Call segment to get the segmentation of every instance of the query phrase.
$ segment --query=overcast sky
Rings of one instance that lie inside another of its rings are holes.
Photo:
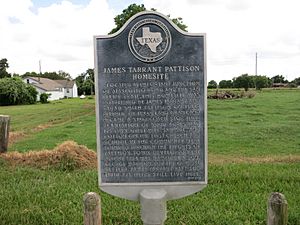
[[[2,2],[0,9],[0,58],[7,58],[10,66],[9,72],[21,74],[32,71],[39,72],[39,60],[41,60],[42,72],[62,70],[71,74],[73,78],[90,68],[94,68],[93,36],[107,34],[114,26],[113,18],[131,3],[144,4],[147,9],[154,8],[164,14],[171,14],[171,17],[182,17],[184,22],[188,27],[189,32],[207,34],[207,72],[208,80],[216,80],[231,79],[244,73],[255,74],[255,52],[258,56],[258,74],[271,77],[278,74],[283,75],[290,81],[300,76],[300,0],[182,0],[178,1],[170,0],[141,0],[135,1],[123,0],[8,0]]]

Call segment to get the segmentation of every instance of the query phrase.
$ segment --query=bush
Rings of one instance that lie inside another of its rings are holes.
[[[43,104],[48,103],[48,99],[51,94],[43,93],[40,95],[40,102]]]
[[[38,93],[36,89],[32,86],[31,85],[27,85],[27,87],[26,88],[29,94],[27,101],[29,104],[34,104],[36,102]]]
[[[208,99],[230,99],[247,98],[251,98],[255,97],[256,93],[251,91],[245,92],[246,91],[236,92],[230,91],[228,90],[224,91],[220,91],[217,89],[218,90],[214,93],[207,96]]]
[[[12,77],[14,78],[6,78],[0,79],[0,105],[9,105],[28,104],[32,104],[36,102],[37,94],[37,92],[34,87],[24,83],[21,78],[16,77]]]

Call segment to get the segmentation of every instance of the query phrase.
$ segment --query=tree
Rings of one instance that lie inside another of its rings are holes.
[[[253,76],[252,78],[254,82],[254,87],[255,85],[256,90],[262,90],[260,89],[265,88],[270,87],[271,83],[270,84],[270,79],[268,77],[264,76]]]
[[[300,77],[296,78],[291,82],[298,86],[300,85]]]
[[[283,75],[277,75],[271,78],[273,84],[274,83],[288,83],[288,80],[285,79]]]
[[[27,77],[39,77],[42,75],[35,73],[37,72],[27,72],[22,75],[21,76],[22,78]]]
[[[90,79],[86,79],[82,85],[81,87],[83,91],[86,95],[93,95],[94,86],[94,82]]]
[[[0,78],[11,77],[11,76],[7,71],[7,70],[9,67],[8,60],[5,58],[4,58],[0,60]]]
[[[54,80],[70,80],[72,79],[69,73],[67,73],[61,70],[59,70],[57,74],[57,72],[47,72],[40,74],[39,74],[35,72],[27,72],[20,77],[37,77],[46,78]]]
[[[71,78],[70,74],[69,74],[65,72],[60,70],[57,74],[57,72],[46,72],[42,74],[41,73],[41,77],[50,79],[55,80],[67,80],[71,79]]]
[[[90,95],[94,94],[95,87],[94,86],[94,69],[87,69],[86,72],[82,73],[78,76],[75,78],[76,84],[78,88],[78,95],[87,94],[85,95]]]
[[[66,80],[72,80],[72,78],[69,73],[65,72],[61,70],[59,70],[57,75],[62,78]]]
[[[30,85],[25,84],[19,77],[15,77],[11,78],[6,78],[0,79],[0,105],[9,105],[28,104],[32,104],[36,102],[37,94],[38,94],[34,87]]]
[[[186,31],[187,31],[187,24],[186,26],[183,22],[183,19],[180,17],[172,19],[171,19],[173,23],[175,23],[181,30]],[[169,17],[171,16],[169,15],[168,15]]]
[[[130,18],[136,14],[143,11],[146,11],[146,9],[144,5],[143,4],[139,5],[135,4],[132,4],[127,7],[127,8],[123,10],[121,14],[117,15],[114,19],[114,20],[116,27],[112,29],[109,33],[110,34],[117,32],[127,21]],[[187,24],[186,26],[183,22],[183,19],[180,17],[171,19],[179,28],[185,31],[187,31]],[[157,10],[153,8],[150,10],[155,11]],[[170,17],[170,15],[167,16]]]
[[[213,80],[212,80],[208,82],[208,84],[207,88],[210,89],[216,89],[217,87],[217,82]]]
[[[248,74],[244,74],[238,77],[234,78],[233,79],[233,87],[238,88],[244,88],[246,92],[249,88],[254,87],[254,83],[252,78]]]
[[[114,19],[114,20],[116,27],[112,29],[109,33],[110,34],[117,32],[126,22],[127,20],[136,14],[143,11],[146,11],[146,9],[143,4],[140,5],[132,4],[127,7],[127,8],[123,10],[121,14],[117,15]]]
[[[232,88],[233,86],[232,80],[221,80],[219,83],[219,88]]]

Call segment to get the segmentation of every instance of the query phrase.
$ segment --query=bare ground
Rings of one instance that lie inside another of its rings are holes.
[[[19,141],[20,140],[22,140],[26,136],[24,132],[20,131],[15,131],[17,132],[9,132],[9,135],[8,144],[11,145]]]

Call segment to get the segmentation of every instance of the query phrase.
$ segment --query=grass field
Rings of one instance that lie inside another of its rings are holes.
[[[185,198],[168,202],[168,218],[165,225],[184,225],[213,224],[217,225],[266,224],[266,212],[267,200],[270,193],[276,191],[284,193],[289,203],[289,225],[300,225],[300,90],[265,90],[256,94],[255,98],[230,100],[208,100],[209,166],[209,185],[203,191]],[[100,193],[102,200],[103,224],[142,224],[140,220],[138,203],[121,199],[99,192],[97,185],[97,171],[93,169],[74,169],[57,168],[39,169],[32,167],[11,167],[0,157],[0,224],[12,225],[19,224],[30,225],[53,224],[82,224],[82,200],[84,193],[91,191]],[[51,149],[66,140],[73,140],[94,150],[96,149],[94,99],[69,99],[42,105],[0,107],[0,114],[7,114],[12,116],[11,130],[14,137],[9,147],[9,151],[26,152],[30,150],[39,151],[46,149]]]

